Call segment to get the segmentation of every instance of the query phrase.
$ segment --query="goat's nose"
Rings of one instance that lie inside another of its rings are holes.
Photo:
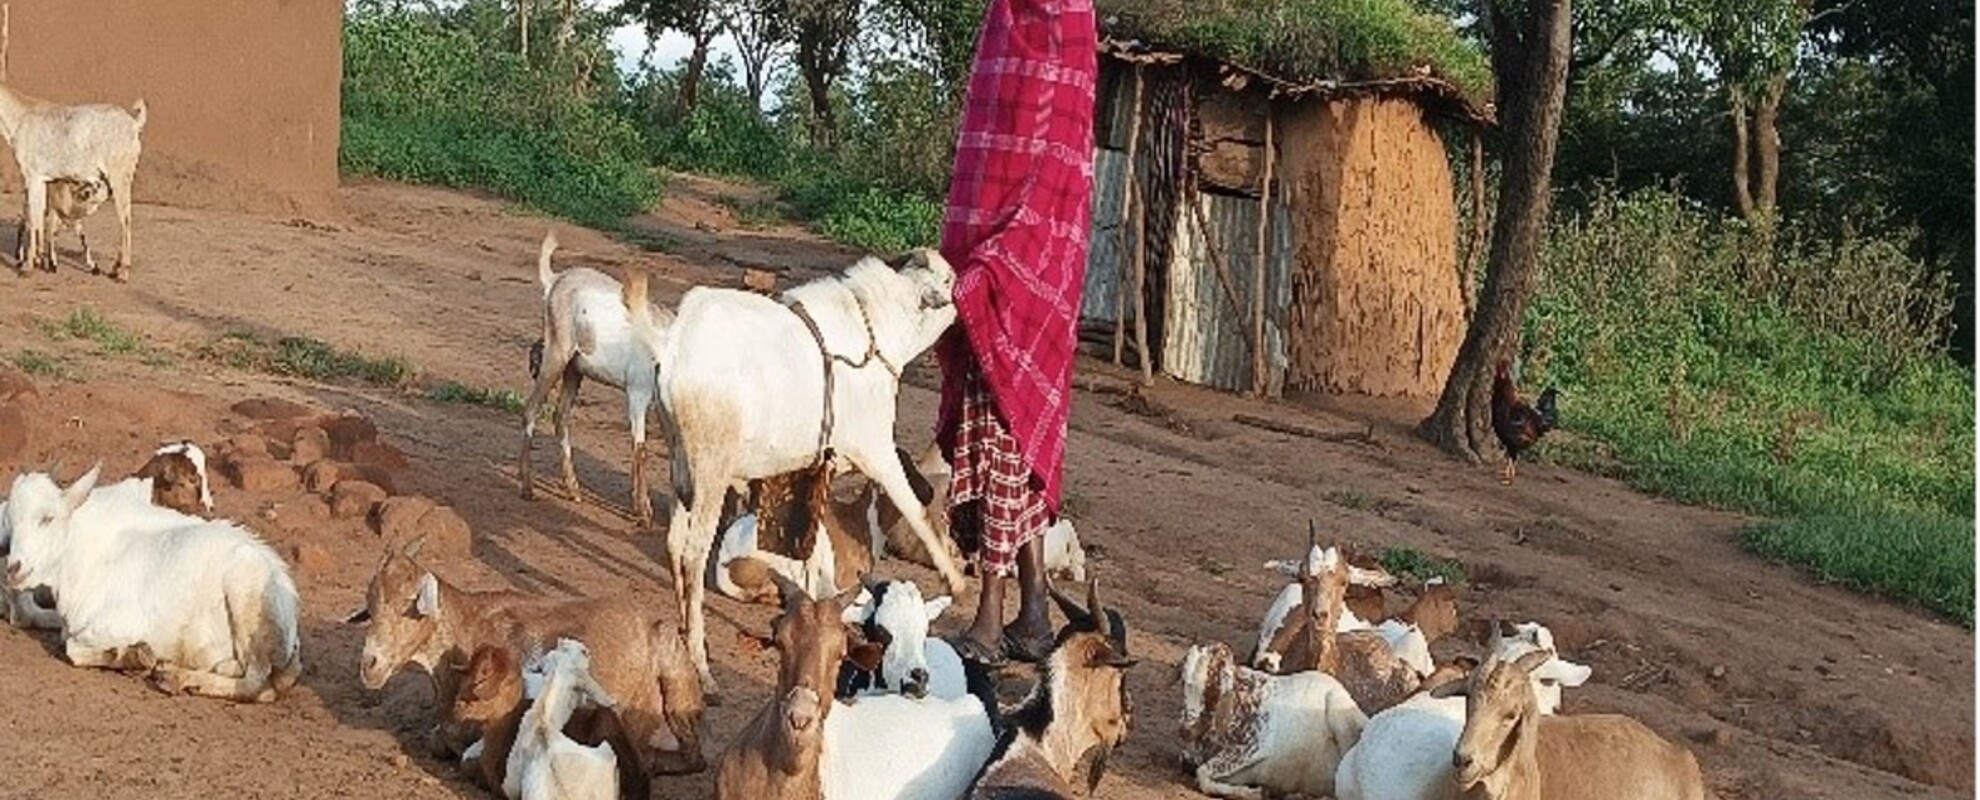
[[[19,580],[22,567],[20,562],[15,560],[10,559],[7,563],[6,568],[6,578],[11,583]]]
[[[1469,767],[1473,760],[1467,755],[1461,752],[1454,751],[1452,758],[1453,767],[1457,770],[1462,771]]]

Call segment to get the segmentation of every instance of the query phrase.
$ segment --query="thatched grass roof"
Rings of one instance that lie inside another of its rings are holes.
[[[1291,84],[1326,82],[1358,83],[1430,77],[1452,85],[1471,105],[1482,106],[1492,98],[1491,72],[1484,52],[1460,36],[1449,20],[1421,10],[1410,0],[1096,0],[1103,38],[1139,40],[1153,49],[1172,51],[1234,65]]]

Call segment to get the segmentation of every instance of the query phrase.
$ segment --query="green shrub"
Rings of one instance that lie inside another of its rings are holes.
[[[1905,243],[1868,239],[1847,231],[1821,236],[1787,227],[1777,230],[1712,219],[1667,194],[1647,193],[1624,198],[1598,197],[1586,212],[1554,225],[1540,285],[1527,318],[1526,389],[1558,383],[1563,427],[1608,444],[1631,482],[1667,497],[1774,517],[1744,537],[1757,552],[1808,567],[1820,576],[1915,601],[1970,623],[1973,611],[1973,377],[1935,346],[1946,312],[1944,286],[1903,255]]]
[[[501,43],[481,41],[473,26],[435,12],[373,10],[348,14],[344,34],[345,60],[341,165],[346,172],[450,186],[483,188],[540,209],[592,225],[609,226],[654,204],[660,193],[660,181],[646,163],[647,145],[635,124],[604,99],[584,97],[572,87],[568,70],[529,64]]]

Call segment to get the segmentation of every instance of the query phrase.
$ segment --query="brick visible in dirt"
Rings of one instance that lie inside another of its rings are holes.
[[[347,519],[368,517],[376,505],[387,498],[387,491],[376,485],[362,480],[352,479],[344,479],[336,483],[331,492],[329,499],[332,515],[335,519]]]
[[[335,559],[328,549],[312,543],[301,543],[292,546],[289,553],[290,561],[298,571],[310,573],[321,573],[333,571],[337,565]]]
[[[380,503],[371,516],[372,528],[382,537],[393,542],[402,542],[418,536],[420,521],[437,507],[433,502],[423,497],[413,496],[392,497]]]
[[[291,490],[300,486],[297,472],[288,465],[274,460],[264,454],[231,458],[226,472],[236,487],[244,491],[255,492],[275,492]]]
[[[38,398],[38,390],[32,378],[19,370],[9,367],[0,367],[0,402],[10,402],[20,399]]]
[[[311,426],[297,429],[293,435],[290,451],[290,459],[294,464],[307,465],[325,458],[329,451],[329,439],[327,433],[317,427]]]
[[[364,417],[352,414],[347,414],[328,418],[321,421],[320,426],[327,433],[330,443],[331,455],[339,460],[353,461],[352,455],[357,445],[367,442],[375,442],[379,431],[374,424]]]
[[[396,494],[395,481],[389,472],[373,465],[348,463],[327,459],[320,459],[308,464],[303,470],[304,485],[311,492],[326,493],[339,482],[348,479],[357,479],[376,485],[389,495]]]
[[[236,414],[254,420],[270,420],[289,419],[312,416],[318,413],[316,410],[292,401],[276,398],[253,398],[235,403],[230,409]]]

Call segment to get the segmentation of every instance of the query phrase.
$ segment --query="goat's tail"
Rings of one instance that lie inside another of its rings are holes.
[[[553,230],[547,232],[539,248],[538,267],[538,276],[540,285],[547,296],[555,279],[555,274],[551,269],[551,256],[558,246],[558,241]]]
[[[147,120],[148,115],[146,102],[140,97],[131,108],[131,112],[137,128],[141,131]]]
[[[649,294],[649,280],[645,270],[637,267],[629,267],[626,273],[622,291],[623,301],[629,315],[636,320],[651,316],[648,298]]]

